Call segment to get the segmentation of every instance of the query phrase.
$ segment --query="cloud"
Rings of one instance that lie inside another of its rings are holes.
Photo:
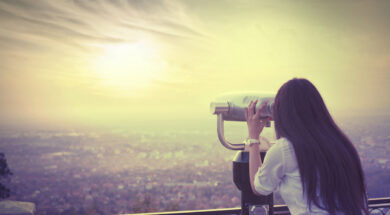
[[[14,14],[11,12],[6,11],[2,11],[2,15],[6,15],[8,19],[12,19],[12,21],[17,22],[22,26],[24,26],[24,30],[20,29],[22,33],[30,33],[47,37],[52,38],[70,38],[78,40],[94,41],[99,42],[108,42],[106,43],[115,42],[123,42],[124,40],[119,38],[104,36],[82,33],[76,29],[68,27],[65,23],[62,23],[31,18],[20,15]]]
[[[19,47],[22,50],[30,49],[37,50],[41,48],[41,47],[34,43],[29,41],[17,39],[18,38],[8,36],[6,35],[0,35],[0,48],[4,50],[8,50],[12,48],[15,46]]]
[[[187,23],[181,21],[184,16],[179,4],[163,1],[126,1],[96,1],[90,2],[74,0],[75,1],[26,1],[22,0],[0,2],[0,24],[7,32],[0,32],[0,36],[4,36],[13,37],[12,34],[25,34],[48,38],[71,44],[85,45],[93,43],[117,43],[136,40],[137,32],[143,32],[158,37],[177,37],[191,39],[191,37],[200,37],[204,35],[196,30]],[[11,43],[18,47],[21,43],[28,43],[28,41],[18,42],[14,39]],[[14,37],[21,40],[21,37]]]
[[[148,25],[144,25],[140,26],[141,25],[122,23],[123,26],[132,30],[138,30],[156,35],[157,36],[175,38],[182,38],[191,39],[191,37],[199,35],[202,35],[198,33],[194,33],[194,32],[189,30],[179,31],[180,32],[170,29],[164,29],[153,27],[145,27]],[[183,27],[184,29],[186,28],[184,27]]]

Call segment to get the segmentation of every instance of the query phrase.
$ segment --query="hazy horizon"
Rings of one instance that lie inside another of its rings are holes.
[[[70,128],[74,127],[129,128],[133,126],[154,127],[188,128],[206,126],[213,129],[216,119],[209,112],[209,103],[218,95],[227,92],[254,90],[259,91],[276,92],[283,83],[294,77],[307,78],[314,83],[322,95],[329,109],[336,119],[342,116],[390,116],[389,86],[390,76],[390,1],[315,1],[289,1],[267,2],[251,0],[237,2],[233,1],[108,1],[98,0],[93,2],[79,1],[13,1],[1,0],[0,5],[0,126],[4,128],[11,127],[58,127]]]

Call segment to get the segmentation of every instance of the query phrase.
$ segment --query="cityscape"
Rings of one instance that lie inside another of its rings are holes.
[[[77,131],[33,130],[15,131],[2,129],[0,141],[0,151],[5,154],[9,167],[13,173],[11,180],[5,184],[12,190],[9,200],[26,201],[36,203],[37,214],[112,214],[221,208],[240,207],[240,193],[232,181],[232,159],[235,153],[225,148],[218,142],[216,132],[210,129],[189,130],[131,131],[119,130],[107,132]],[[354,143],[360,155],[366,177],[369,198],[390,196],[390,151],[389,118],[373,118],[362,123],[361,118],[338,120],[341,127]],[[245,129],[236,128],[231,131],[232,137],[245,138]],[[275,204],[284,204],[279,195],[275,192]],[[272,137],[272,132],[264,133]]]

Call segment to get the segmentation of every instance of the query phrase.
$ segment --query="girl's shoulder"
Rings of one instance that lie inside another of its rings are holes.
[[[269,152],[274,155],[278,155],[283,164],[285,173],[293,174],[295,175],[299,174],[296,171],[298,167],[297,164],[294,148],[291,142],[286,138],[283,137],[276,140],[275,144],[271,147]]]
[[[278,156],[280,159],[280,156],[285,156],[285,154],[290,154],[291,152],[292,146],[288,139],[284,138],[280,138],[276,140],[275,140],[271,147],[268,149],[267,154],[270,156]]]
[[[272,154],[280,154],[286,161],[287,162],[291,162],[296,160],[295,155],[295,151],[292,143],[287,138],[283,137],[279,138],[279,140],[278,138],[269,150]]]
[[[290,151],[293,150],[293,146],[291,142],[286,138],[284,137],[280,137],[282,138],[277,139],[270,149],[275,148],[274,150]]]

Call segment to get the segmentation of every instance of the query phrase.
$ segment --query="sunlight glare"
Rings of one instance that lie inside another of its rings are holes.
[[[161,73],[166,66],[164,61],[160,57],[156,46],[148,41],[139,41],[134,43],[127,43],[108,45],[103,46],[103,50],[102,54],[95,58],[93,62],[93,70],[97,73],[98,77],[101,81],[102,85],[112,89],[118,90],[124,93],[135,90],[147,87],[148,83],[151,79],[161,75]]]

